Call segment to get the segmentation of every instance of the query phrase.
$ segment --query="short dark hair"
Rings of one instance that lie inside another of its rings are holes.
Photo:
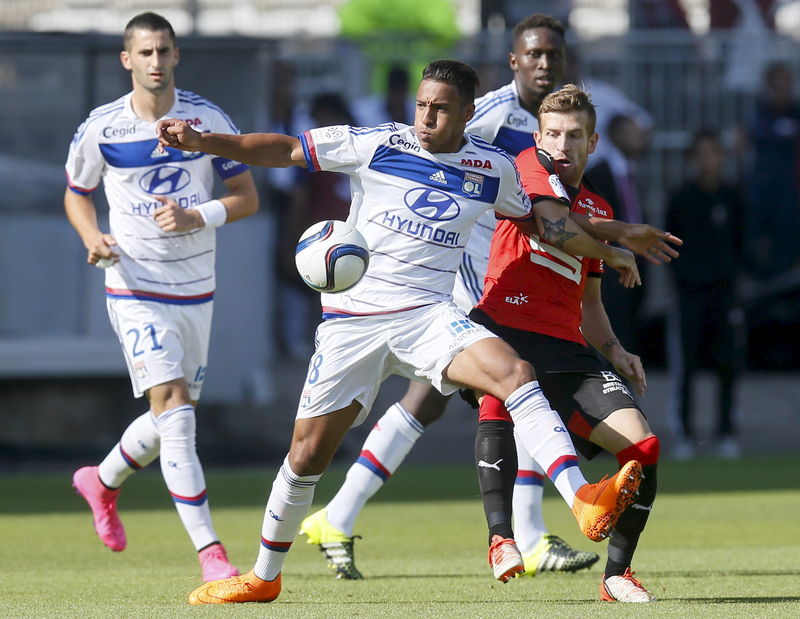
[[[165,30],[169,32],[171,39],[174,43],[176,38],[174,30],[172,26],[168,20],[159,14],[152,12],[144,12],[133,17],[126,25],[123,35],[123,40],[124,48],[127,49],[134,30],[141,29],[155,32]]]
[[[596,119],[596,110],[589,94],[573,84],[567,84],[560,89],[551,93],[544,98],[538,110],[538,116],[539,120],[545,113],[587,112],[589,120],[589,126],[590,134],[595,133]]]
[[[474,69],[465,63],[455,60],[438,60],[427,65],[423,71],[422,79],[450,84],[456,88],[464,101],[468,104],[474,103],[475,94],[479,84],[479,79],[477,74]]]
[[[531,29],[542,28],[547,28],[559,34],[562,39],[565,37],[566,29],[560,21],[549,15],[539,13],[535,13],[521,20],[513,27],[512,34],[512,45],[515,45],[524,32]]]
[[[722,147],[722,138],[721,134],[717,129],[711,128],[704,128],[698,130],[693,134],[689,143],[686,148],[686,155],[692,155],[695,153],[702,142],[712,142]]]

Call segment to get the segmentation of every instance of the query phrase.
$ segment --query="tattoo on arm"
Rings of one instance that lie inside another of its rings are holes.
[[[578,234],[566,231],[566,225],[567,217],[558,220],[552,221],[542,217],[544,232],[544,239],[550,243],[561,249],[566,242]]]
[[[606,357],[615,346],[621,346],[619,341],[616,337],[612,337],[606,342],[602,346],[601,351]]]

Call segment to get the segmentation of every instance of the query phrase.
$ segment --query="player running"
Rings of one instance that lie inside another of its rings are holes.
[[[124,480],[160,456],[162,474],[187,533],[198,553],[204,581],[238,575],[213,528],[202,467],[195,449],[195,410],[205,378],[215,286],[215,228],[255,213],[259,202],[249,167],[224,158],[160,149],[153,135],[157,121],[166,115],[187,119],[202,130],[237,133],[236,127],[218,107],[194,93],[174,88],[174,70],[180,58],[172,25],[160,15],[147,12],[132,18],[125,28],[121,63],[132,75],[133,92],[93,110],[74,135],[66,164],[68,184],[64,199],[67,216],[86,247],[88,264],[106,266],[105,281],[108,313],[125,355],[135,397],[147,396],[150,408],[127,427],[120,440],[99,465],[84,467],[75,472],[72,483],[91,508],[96,532],[104,544],[116,552],[126,549],[126,534],[117,512],[117,500]],[[110,233],[101,232],[92,195],[102,180],[110,210]],[[223,180],[228,193],[217,200],[212,195],[215,174]]]
[[[636,501],[623,513],[610,535],[608,557],[600,586],[600,598],[606,601],[649,602],[655,599],[634,576],[630,563],[655,499],[659,442],[620,376],[628,378],[642,396],[647,384],[640,358],[626,351],[614,335],[600,297],[602,262],[569,252],[537,235],[531,237],[500,221],[492,243],[485,293],[469,317],[498,334],[533,365],[544,394],[559,413],[578,450],[589,459],[604,450],[614,455],[622,469],[632,460],[642,463],[644,475]],[[534,204],[541,200],[563,199],[564,207],[587,217],[606,219],[612,217],[612,207],[583,180],[584,167],[597,142],[595,111],[588,95],[572,84],[546,97],[539,109],[539,129],[534,136],[539,147],[525,150],[516,158],[524,189]],[[489,394],[481,402],[477,446],[488,445],[479,438],[489,435],[496,441],[489,449],[476,449],[476,458],[514,460],[512,420],[501,401]],[[513,476],[489,469],[480,478],[482,492],[496,493],[499,487],[507,500],[515,490]],[[531,460],[538,438],[517,423],[517,444],[520,460]],[[585,340],[601,350],[619,374],[609,371]],[[569,198],[554,189],[553,179],[556,172],[569,191]],[[578,466],[574,461],[560,461],[559,466]],[[503,525],[511,531],[510,517]],[[550,477],[558,468],[545,470]]]
[[[351,178],[352,206],[348,222],[362,232],[371,249],[370,270],[358,285],[341,294],[322,296],[324,322],[318,327],[316,348],[301,395],[290,450],[274,482],[265,510],[258,559],[247,575],[209,583],[191,592],[190,605],[274,600],[280,594],[282,565],[311,503],[315,486],[348,429],[366,418],[382,380],[391,373],[430,382],[446,396],[464,385],[503,400],[515,422],[527,426],[531,435],[537,437],[536,458],[546,469],[559,459],[576,457],[567,433],[552,430],[561,424],[542,394],[530,365],[524,362],[501,340],[470,320],[451,302],[451,291],[464,244],[476,219],[490,207],[529,234],[540,232],[512,161],[505,153],[463,130],[473,113],[477,74],[462,62],[445,60],[428,64],[418,89],[414,128],[392,123],[373,128],[338,126],[314,129],[297,138],[276,134],[226,135],[196,132],[187,122],[173,119],[160,122],[157,131],[164,146],[211,153],[267,167],[304,166],[347,173]],[[639,464],[632,461],[608,483],[588,484],[577,467],[565,468],[559,490],[576,515],[582,531],[596,540],[605,534],[632,499],[639,482]],[[571,250],[606,260],[619,269],[622,283],[628,287],[640,282],[632,253],[598,243],[567,217],[550,236],[561,239]],[[665,238],[660,234],[646,234],[639,243],[658,251]],[[608,233],[619,228],[614,225],[602,228]],[[480,170],[468,162],[482,161]]]

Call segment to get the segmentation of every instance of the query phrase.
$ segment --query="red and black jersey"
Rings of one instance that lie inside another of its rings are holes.
[[[602,261],[571,255],[536,236],[523,234],[512,222],[500,220],[498,224],[492,242],[483,296],[476,307],[483,311],[500,325],[586,344],[580,330],[582,318],[581,303],[587,276],[600,276],[603,271]],[[579,189],[569,188],[569,199],[558,178],[549,156],[535,148],[524,150],[516,159],[524,189],[533,203],[545,199],[555,199],[568,203],[573,211],[593,217],[613,218],[613,212],[607,201],[594,191],[584,181]]]

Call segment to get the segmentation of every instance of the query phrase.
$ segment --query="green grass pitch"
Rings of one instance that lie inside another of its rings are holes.
[[[336,581],[317,550],[299,537],[287,559],[282,596],[272,604],[193,608],[186,605],[187,593],[199,584],[199,566],[156,470],[129,479],[119,503],[129,540],[126,552],[114,553],[103,547],[93,532],[89,512],[70,486],[70,472],[0,476],[0,617],[160,618],[165,617],[274,617],[319,618],[426,617],[492,618],[553,617],[800,617],[800,497],[797,458],[769,458],[727,462],[703,461],[661,464],[659,497],[635,559],[634,570],[660,601],[648,606],[598,603],[597,588],[606,546],[582,539],[569,511],[550,486],[546,491],[545,516],[551,530],[579,548],[598,550],[603,558],[592,570],[571,574],[545,574],[501,584],[492,580],[486,561],[485,527],[474,472],[466,467],[402,468],[364,511],[357,524],[356,559],[365,581]],[[215,523],[233,561],[243,570],[249,569],[256,555],[265,498],[278,466],[256,470],[210,471],[207,477]],[[344,475],[343,467],[329,470],[317,489],[315,508],[331,497]],[[585,469],[594,480],[613,466],[608,458]]]

